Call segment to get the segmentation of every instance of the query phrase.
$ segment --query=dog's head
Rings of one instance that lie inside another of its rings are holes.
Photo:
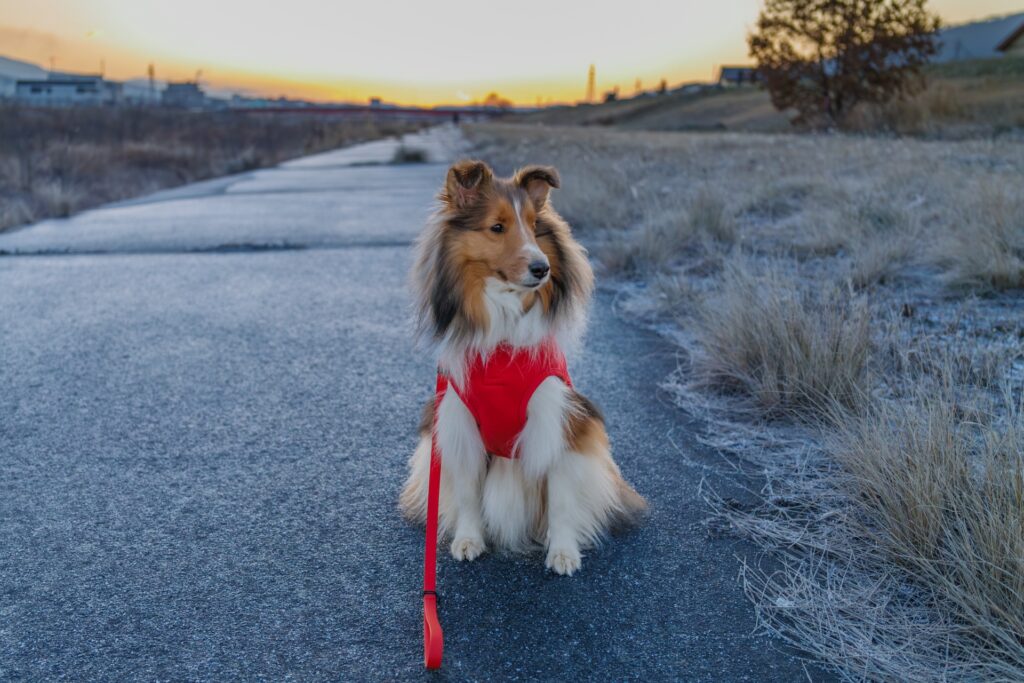
[[[537,230],[539,217],[547,202],[549,189],[559,187],[559,178],[555,168],[536,166],[525,167],[510,179],[496,178],[485,163],[477,161],[461,161],[449,169],[441,200],[446,207],[447,221],[457,234],[453,236],[459,261],[475,264],[485,277],[493,277],[510,286],[524,291],[538,288],[549,279],[550,260],[538,243]]]
[[[556,323],[560,315],[569,315],[589,298],[593,275],[583,249],[573,239],[569,227],[549,203],[549,191],[560,186],[559,174],[550,166],[525,166],[509,178],[500,178],[482,161],[459,161],[448,170],[444,186],[439,195],[440,211],[420,242],[419,258],[414,278],[421,297],[421,324],[432,336],[439,339],[453,331],[462,338],[487,326],[487,313],[481,295],[490,281],[522,296],[525,309],[540,301],[550,322]]]

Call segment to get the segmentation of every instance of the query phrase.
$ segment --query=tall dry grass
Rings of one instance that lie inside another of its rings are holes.
[[[0,104],[0,229],[45,218],[65,216],[90,207],[197,180],[273,165],[286,159],[409,130],[410,125],[292,115],[239,112],[189,112],[151,108],[33,108],[12,104]]]
[[[867,393],[866,378],[867,360],[870,346],[869,317],[865,302],[830,282],[811,289],[769,267],[765,272],[756,272],[748,260],[732,260],[722,272],[719,289],[702,303],[696,314],[695,323],[700,352],[695,361],[695,369],[706,386],[737,392],[751,399],[764,415],[817,418],[834,403],[855,410]]]
[[[982,420],[964,414],[952,386],[940,390],[920,391],[905,403],[880,402],[864,417],[844,417],[830,438],[829,451],[846,472],[841,480],[856,506],[860,530],[895,563],[904,568],[910,579],[930,588],[980,642],[989,641],[989,645],[1016,645],[1007,649],[1024,674],[1024,414],[1019,403],[1009,394],[998,416],[981,414]]]
[[[722,526],[756,541],[782,568],[768,573],[753,566],[744,567],[743,582],[767,630],[817,656],[851,680],[933,681],[937,680],[1016,681],[1024,677],[1024,584],[1024,566],[1022,427],[1019,399],[1008,399],[990,423],[967,420],[957,408],[957,400],[944,392],[917,392],[911,400],[896,404],[876,403],[858,419],[846,418],[826,440],[828,453],[802,461],[770,462],[763,501],[754,513],[710,496]]]
[[[933,245],[933,259],[946,269],[945,280],[952,285],[965,288],[1003,290],[1024,288],[1024,195],[1019,184],[1005,183],[993,183],[976,188],[976,193],[964,204],[953,208],[961,228],[948,230]]]
[[[1024,675],[1024,413],[1019,399],[1005,393],[998,411],[966,416],[952,381],[957,371],[947,367],[944,386],[920,386],[906,402],[875,402],[863,416],[844,416],[826,439],[828,453],[843,469],[831,478],[844,500],[843,513],[828,527],[829,536],[845,538],[841,565],[845,571],[886,577],[897,590],[876,592],[858,608],[876,609],[878,613],[860,618],[889,639],[871,642],[861,626],[855,657],[843,651],[827,652],[826,646],[836,635],[818,639],[814,647],[845,669],[854,662],[882,678],[925,681],[940,676],[958,680],[1020,680]],[[823,594],[816,608],[834,612],[845,608],[838,596]],[[908,611],[928,619],[917,624],[904,620]],[[885,599],[895,603],[886,610],[879,609]],[[822,535],[819,539],[826,550],[830,540]]]

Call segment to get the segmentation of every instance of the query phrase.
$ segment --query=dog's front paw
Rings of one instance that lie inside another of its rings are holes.
[[[551,570],[560,575],[570,576],[581,568],[582,563],[580,549],[577,547],[562,546],[549,548],[546,559],[546,567]]]
[[[456,539],[452,542],[451,549],[451,554],[456,560],[463,561],[472,561],[482,554],[486,548],[483,540],[477,537],[461,537]]]

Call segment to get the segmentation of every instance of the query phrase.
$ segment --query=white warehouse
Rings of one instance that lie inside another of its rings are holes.
[[[15,87],[15,98],[27,104],[46,106],[98,105],[121,103],[123,95],[123,84],[104,80],[100,75],[86,75],[51,73],[47,79],[35,80],[18,80]]]

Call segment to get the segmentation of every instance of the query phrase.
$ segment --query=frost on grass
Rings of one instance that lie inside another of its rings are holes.
[[[946,283],[966,288],[1003,290],[1024,288],[1024,194],[1020,185],[994,184],[976,188],[976,194],[965,205],[957,207],[955,215],[961,229],[948,230],[933,246],[936,261],[944,266]]]
[[[700,491],[710,506],[709,530],[747,538],[762,549],[771,569],[745,565],[741,578],[765,629],[833,667],[847,680],[1024,680],[1024,195],[1024,141],[1015,139],[943,142],[835,136],[821,137],[620,133],[593,129],[548,129],[489,126],[471,131],[486,156],[511,166],[534,161],[559,166],[564,186],[553,198],[585,238],[620,294],[617,306],[663,333],[681,347],[679,369],[663,384],[678,404],[706,425],[696,438],[724,455],[719,475],[754,474],[764,483],[753,505],[722,497],[706,483]]]
[[[695,322],[698,339],[694,370],[707,388],[731,390],[752,400],[763,414],[812,417],[832,404],[854,409],[866,394],[865,373],[870,340],[868,311],[864,301],[830,282],[812,288],[803,286],[771,266],[763,273],[753,272],[747,260],[734,260],[725,267],[719,288],[699,307]]]
[[[948,390],[932,387],[900,402],[878,401],[862,417],[844,418],[813,453],[780,450],[771,458],[760,457],[767,480],[758,509],[743,510],[707,491],[707,497],[716,512],[713,524],[754,541],[782,565],[770,573],[750,565],[743,570],[744,587],[757,607],[761,623],[769,631],[831,663],[851,679],[925,681],[938,680],[1020,680],[1024,672],[1024,466],[1024,425],[1019,400],[1008,396],[978,423],[967,419]]]

